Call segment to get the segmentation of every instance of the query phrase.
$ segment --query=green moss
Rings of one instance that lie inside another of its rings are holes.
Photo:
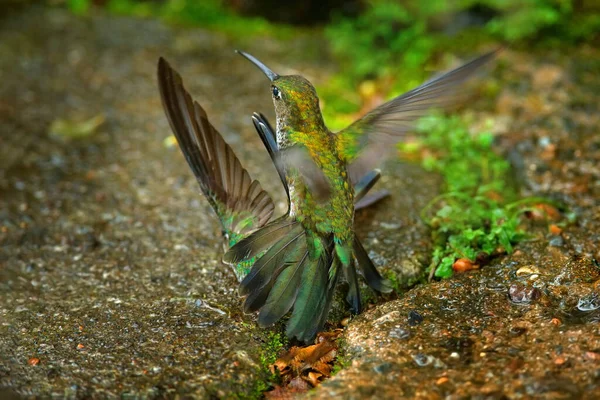
[[[512,252],[515,244],[525,238],[525,233],[520,227],[520,218],[528,204],[546,202],[538,198],[518,199],[515,188],[510,184],[509,163],[492,150],[493,135],[487,131],[471,134],[468,129],[469,123],[468,119],[457,117],[443,117],[438,115],[421,120],[418,127],[420,141],[409,145],[400,145],[401,151],[408,153],[420,152],[427,154],[421,161],[426,169],[440,173],[444,179],[444,193],[432,200],[422,211],[422,218],[431,228],[434,246],[431,268],[435,268],[435,277],[446,278],[452,275],[452,266],[457,258],[467,258],[473,262],[501,251]],[[492,125],[494,121],[488,121],[488,126]]]
[[[341,337],[337,339],[338,349],[336,359],[332,369],[331,376],[335,375],[342,370],[350,366],[352,361],[350,356],[347,351],[346,347],[346,343],[345,338]]]
[[[286,345],[287,340],[283,334],[278,332],[270,331],[265,333],[264,341],[260,351],[259,360],[260,367],[257,378],[253,386],[249,388],[247,392],[243,393],[234,393],[231,398],[240,399],[258,399],[263,398],[265,392],[272,388],[275,384],[279,383],[279,374],[271,372],[270,367],[275,362]]]
[[[394,291],[399,294],[403,292],[399,278],[397,274],[392,270],[387,270],[383,272],[384,279],[385,277],[390,283]]]

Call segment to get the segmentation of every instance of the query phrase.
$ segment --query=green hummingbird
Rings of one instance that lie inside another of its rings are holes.
[[[275,131],[262,114],[252,114],[253,123],[276,168],[288,198],[288,210],[283,216],[273,219],[274,203],[257,181],[252,179],[229,146],[209,121],[205,111],[187,92],[180,76],[162,57],[158,64],[158,79],[162,103],[180,147],[202,190],[219,218],[228,247],[222,261],[232,266],[240,282],[240,294],[245,296],[244,308],[246,312],[258,311],[259,326],[271,326],[292,310],[286,329],[287,337],[309,342],[325,324],[339,276],[342,272],[349,287],[346,299],[353,313],[360,313],[362,308],[358,276],[362,276],[368,285],[377,292],[387,293],[392,290],[390,283],[380,275],[354,231],[354,210],[374,203],[388,194],[383,192],[365,196],[381,176],[377,166],[394,153],[394,145],[410,132],[416,120],[428,113],[431,108],[451,104],[460,85],[480,67],[494,57],[496,52],[491,52],[440,76],[376,108],[343,130],[335,133],[326,128],[320,109],[316,90],[308,80],[298,75],[278,75],[249,53],[237,51],[259,68],[268,78],[276,114]]]

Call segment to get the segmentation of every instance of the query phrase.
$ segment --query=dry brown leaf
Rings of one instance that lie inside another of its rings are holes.
[[[318,385],[320,381],[319,382],[320,379],[323,375],[317,372],[310,372],[304,377],[303,377],[307,382],[312,383],[310,384],[314,387]]]
[[[340,328],[331,332],[325,332],[318,334],[315,340],[315,344],[304,347],[293,346],[289,351],[274,362],[270,367],[272,372],[279,371],[282,381],[281,385],[277,386],[274,390],[266,393],[266,398],[271,399],[286,399],[293,398],[295,394],[304,392],[318,385],[322,381],[330,377],[337,354],[337,344],[335,340],[339,337],[342,331]]]

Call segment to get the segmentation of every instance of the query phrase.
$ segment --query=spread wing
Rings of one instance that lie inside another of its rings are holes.
[[[351,179],[355,182],[375,167],[388,156],[393,153],[394,145],[413,129],[415,121],[424,116],[433,108],[445,107],[451,105],[456,99],[458,90],[462,84],[471,77],[475,71],[495,57],[499,50],[495,50],[431,80],[412,90],[389,101],[376,108],[343,130],[337,133],[340,153],[350,164],[348,168]]]
[[[161,57],[158,64],[158,81],[163,106],[184,157],[192,170],[201,188],[221,221],[225,233],[230,239],[245,236],[250,232],[266,224],[274,213],[274,204],[270,196],[261,187],[260,183],[252,179],[230,147],[209,121],[206,113],[200,105],[194,101],[184,87],[181,76]]]

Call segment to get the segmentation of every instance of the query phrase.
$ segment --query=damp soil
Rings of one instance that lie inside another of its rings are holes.
[[[155,71],[158,56],[164,56],[181,73],[188,87],[248,169],[277,200],[282,213],[284,196],[275,171],[248,117],[258,110],[273,118],[269,86],[262,75],[232,50],[240,47],[259,56],[278,73],[300,71],[314,82],[325,81],[333,67],[309,50],[315,43],[301,38],[290,41],[233,39],[200,29],[179,29],[153,21],[108,16],[76,17],[61,9],[30,7],[4,15],[0,21],[0,285],[0,389],[5,396],[94,398],[195,396],[199,398],[253,396],[263,377],[260,357],[270,332],[256,327],[255,316],[242,313],[235,275],[221,263],[222,245],[218,224],[177,148],[165,142],[170,133],[156,88]],[[578,217],[559,234],[550,235],[543,223],[532,227],[533,236],[513,253],[481,269],[427,285],[419,285],[394,298],[372,300],[366,312],[350,321],[342,336],[343,350],[350,365],[307,395],[321,398],[476,397],[552,398],[595,397],[600,379],[600,289],[596,283],[600,278],[600,214],[599,51],[586,46],[570,50],[568,58],[559,50],[537,54],[506,50],[495,78],[503,87],[496,103],[476,112],[483,118],[493,114],[498,120],[498,148],[513,160],[524,195],[541,195],[560,201]],[[357,230],[378,268],[399,274],[401,283],[415,282],[429,262],[430,234],[419,218],[419,210],[439,192],[440,179],[412,164],[390,165],[379,186],[393,195],[357,216]],[[79,139],[54,132],[57,119],[76,125],[97,116],[104,122]],[[338,303],[330,321],[334,328],[349,311]]]

